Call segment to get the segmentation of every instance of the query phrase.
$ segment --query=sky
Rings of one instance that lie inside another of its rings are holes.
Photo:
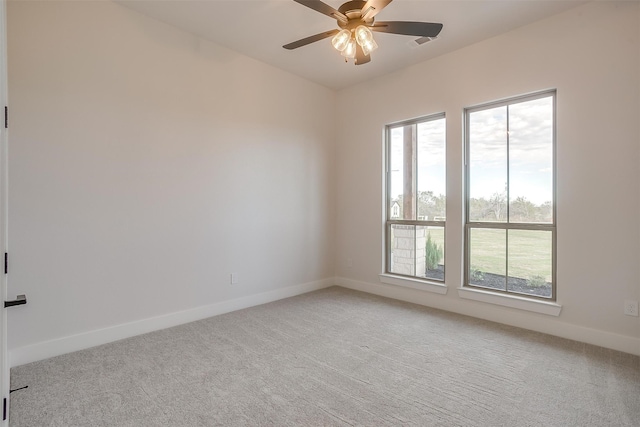
[[[489,199],[493,194],[504,192],[508,181],[511,202],[518,197],[524,197],[537,205],[552,201],[553,175],[553,98],[550,96],[516,104],[471,112],[469,127],[470,197]],[[435,195],[446,194],[445,156],[446,150],[445,118],[418,124],[418,191],[432,191]],[[403,160],[402,156],[403,138],[403,127],[391,129],[391,198],[397,198],[402,192]]]
[[[446,158],[445,118],[419,123],[417,145],[418,155],[417,159],[418,177],[418,191],[432,191],[435,195],[446,194],[446,172],[445,168]],[[399,127],[391,129],[391,197],[396,198],[402,193],[403,163],[403,127]]]
[[[470,171],[470,197],[475,198],[488,198],[497,193],[504,192],[508,180],[511,201],[518,197],[524,197],[536,204],[552,201],[553,172],[553,97],[547,97],[508,106],[498,107],[470,113],[469,133],[470,141],[469,153]],[[510,170],[507,173],[507,155]]]

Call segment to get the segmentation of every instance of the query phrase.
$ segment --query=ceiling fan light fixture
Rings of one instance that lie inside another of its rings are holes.
[[[341,55],[345,57],[345,58],[354,59],[356,55],[356,40],[352,38],[350,38],[345,49],[342,51]]]
[[[348,29],[343,29],[334,36],[332,40],[332,44],[335,49],[341,52],[343,52],[347,47],[351,38],[351,33]]]
[[[361,25],[356,28],[355,33],[356,40],[358,44],[362,47],[364,55],[368,55],[374,50],[378,48],[378,46],[373,37],[371,30],[367,26]]]
[[[393,0],[348,0],[336,9],[322,0],[293,0],[293,1],[322,14],[337,20],[338,29],[325,31],[282,46],[289,51],[325,39],[331,38],[332,46],[341,53],[347,63],[349,58],[354,59],[355,66],[371,62],[371,52],[379,47],[373,37],[372,31],[376,32],[418,37],[414,42],[417,45],[430,41],[438,36],[443,27],[441,23],[406,21],[378,21],[374,23],[374,18]]]
[[[369,55],[372,51],[378,48],[378,46],[375,40],[371,39],[371,41],[366,42],[363,44],[361,44],[362,49],[365,56]]]
[[[362,46],[366,43],[369,42],[373,41],[373,35],[370,29],[362,24],[355,29],[355,36],[358,43]]]

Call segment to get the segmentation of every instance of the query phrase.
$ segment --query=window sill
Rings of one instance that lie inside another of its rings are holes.
[[[460,287],[458,290],[459,297],[462,298],[504,306],[553,316],[559,316],[562,306],[554,302],[542,301],[524,297],[512,295],[505,295],[489,291]]]
[[[424,280],[415,279],[387,274],[380,274],[379,277],[382,283],[404,287],[441,294],[441,295],[445,295],[448,289],[446,285],[442,283],[432,282]]]

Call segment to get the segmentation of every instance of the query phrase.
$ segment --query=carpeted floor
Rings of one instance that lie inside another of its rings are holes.
[[[395,425],[442,426],[638,426],[640,422],[640,357],[339,288],[331,288],[14,368],[11,372],[12,388],[30,386],[11,394],[10,426],[32,426],[298,426]]]

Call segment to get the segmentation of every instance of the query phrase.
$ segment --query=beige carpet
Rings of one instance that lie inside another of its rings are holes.
[[[21,426],[345,426],[350,425],[475,426],[640,426],[640,358],[631,355],[335,287],[15,368],[11,372],[12,388],[30,386],[11,395],[10,426]]]

